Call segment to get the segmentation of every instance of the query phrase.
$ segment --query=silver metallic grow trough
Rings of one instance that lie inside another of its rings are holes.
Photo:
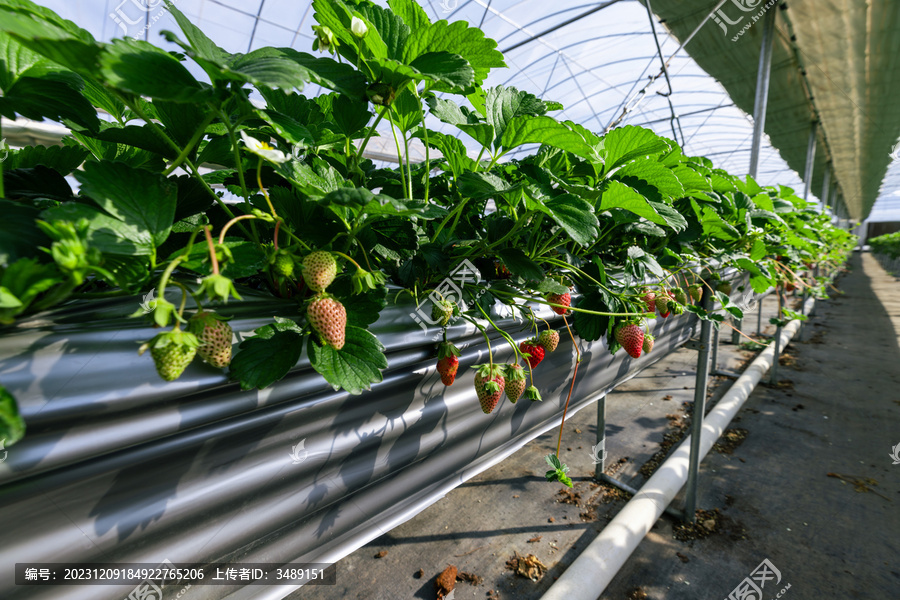
[[[387,308],[370,330],[384,343],[389,364],[382,383],[358,397],[335,391],[303,359],[283,380],[262,391],[242,391],[223,374],[196,361],[179,381],[166,384],[155,373],[151,358],[137,356],[138,343],[155,335],[144,319],[127,318],[139,306],[138,298],[73,303],[6,329],[0,338],[0,381],[17,397],[29,431],[0,465],[0,598],[123,599],[135,586],[14,586],[14,563],[114,562],[118,563],[333,562],[413,516],[468,479],[559,424],[576,356],[563,327],[560,346],[534,371],[544,402],[503,403],[490,415],[483,414],[473,391],[471,365],[487,361],[484,340],[471,326],[452,326],[448,335],[463,349],[457,383],[445,389],[434,367],[436,328],[424,333],[411,319],[412,306]],[[634,361],[623,352],[610,357],[605,342],[585,343],[570,410],[581,409],[688,340],[698,319],[687,314],[656,320],[652,330],[657,339],[653,353]],[[297,303],[245,296],[245,301],[229,305],[221,312],[234,315],[234,331],[249,332],[276,316],[296,315]],[[182,598],[282,597],[288,589],[194,586]],[[491,340],[497,361],[508,361],[512,350],[500,337]],[[497,322],[520,341],[528,335],[521,325],[508,319]],[[560,328],[563,321],[545,307],[537,312]]]

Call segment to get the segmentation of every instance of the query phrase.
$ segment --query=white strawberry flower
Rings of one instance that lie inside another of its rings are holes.
[[[351,33],[358,38],[364,38],[368,32],[368,28],[365,22],[361,19],[353,15],[351,22]]]
[[[248,135],[243,131],[241,131],[241,137],[247,148],[250,152],[259,156],[273,163],[285,163],[291,158],[283,152],[276,149],[268,143],[256,139]]]

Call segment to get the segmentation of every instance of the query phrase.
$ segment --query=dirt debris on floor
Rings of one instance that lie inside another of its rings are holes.
[[[542,579],[548,567],[539,560],[535,555],[531,554],[524,556],[515,551],[513,557],[508,560],[506,564],[507,568],[512,571],[517,575],[531,580],[536,582]]]
[[[728,428],[723,434],[718,441],[714,444],[713,448],[721,454],[733,454],[735,449],[741,445],[749,433],[748,429],[738,428]]]
[[[434,585],[438,600],[442,600],[448,596],[455,588],[458,571],[457,567],[454,565],[448,565],[443,572],[440,573],[435,581]]]

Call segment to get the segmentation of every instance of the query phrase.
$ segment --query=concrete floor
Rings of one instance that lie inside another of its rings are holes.
[[[765,582],[762,598],[773,598],[790,583],[782,597],[791,600],[833,598],[900,598],[900,515],[900,465],[892,466],[891,448],[900,442],[900,283],[886,274],[869,255],[854,254],[832,300],[820,302],[815,316],[782,356],[780,387],[758,386],[730,427],[747,430],[746,438],[728,455],[713,450],[702,464],[700,507],[711,512],[716,531],[701,539],[681,542],[673,537],[673,520],[663,516],[600,598],[611,600],[725,598],[766,558],[780,573],[782,580]],[[413,519],[338,562],[338,585],[303,588],[290,597],[318,600],[356,599],[435,598],[434,580],[449,563],[481,579],[479,583],[457,582],[454,598],[537,599],[627,501],[625,495],[594,483],[591,447],[596,441],[595,411],[590,406],[567,421],[561,454],[576,482],[573,494],[544,481],[544,456],[555,449],[556,432],[542,436],[505,461],[474,478]],[[607,449],[615,476],[637,488],[647,479],[638,471],[659,449],[664,435],[685,423],[682,402],[692,402],[696,353],[682,348],[610,394],[607,404]],[[534,555],[548,570],[538,582],[514,574],[506,563],[516,555]],[[728,343],[730,330],[723,330],[719,367],[738,371],[754,354]],[[732,380],[719,376],[711,380],[711,401],[718,400]],[[777,308],[773,297],[762,305],[764,325]],[[755,313],[749,314],[743,331],[755,333]]]

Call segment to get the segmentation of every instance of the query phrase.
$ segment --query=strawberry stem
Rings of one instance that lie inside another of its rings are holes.
[[[558,458],[561,444],[561,439],[568,407],[573,392],[575,380],[577,376],[578,368],[582,359],[578,346],[567,320],[564,315],[563,318],[570,336],[574,345],[577,357],[575,366],[567,399],[565,405],[557,443],[556,455]]]
[[[258,217],[254,215],[250,214],[246,214],[236,217],[235,217],[228,221],[222,229],[220,233],[219,240],[219,244],[223,244],[225,237],[226,233],[231,226],[240,221],[250,219],[257,219]]]
[[[481,306],[476,302],[476,306],[485,318],[493,327],[498,333],[500,333],[513,349],[514,352],[515,362],[518,363],[520,359],[520,352],[511,336],[497,326],[491,319]]]
[[[210,231],[210,227],[204,226],[204,231],[206,238],[213,271],[213,275],[219,275],[219,267],[218,260],[216,254],[215,248]]]
[[[257,170],[257,182],[259,186],[260,191],[264,197],[269,207],[271,213],[274,218],[278,220],[278,216],[274,207],[267,192],[262,183],[261,178],[261,170],[263,163],[263,158],[260,156],[258,163]]]

